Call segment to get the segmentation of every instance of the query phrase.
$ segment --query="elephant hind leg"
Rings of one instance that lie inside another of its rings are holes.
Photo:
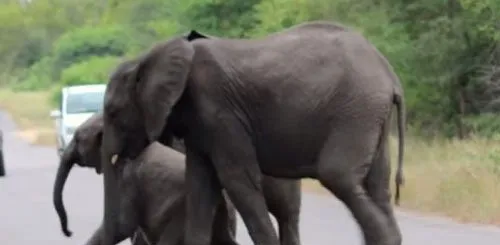
[[[275,218],[278,224],[280,244],[283,245],[300,245],[300,238],[299,223],[301,203],[301,181],[299,180],[275,178],[268,176],[264,176],[263,181],[263,188],[264,194],[269,211]]]
[[[387,229],[390,229],[390,233],[392,236],[391,241],[395,241],[392,244],[402,245],[402,238],[400,230],[396,220],[392,206],[390,202],[390,198],[391,196],[389,187],[390,185],[390,167],[388,143],[389,125],[388,120],[384,126],[384,130],[382,134],[378,151],[373,160],[372,165],[363,183],[368,194],[374,202],[386,215],[388,223]]]
[[[297,214],[293,214],[289,217],[285,217],[275,218],[278,222],[279,233],[280,243],[282,245],[300,245],[300,240],[299,221],[299,217],[298,212]]]
[[[330,136],[323,149],[318,160],[318,179],[322,185],[343,202],[353,215],[360,227],[363,233],[366,245],[397,245],[391,241],[391,234],[386,228],[389,221],[387,216],[375,203],[368,194],[363,185],[363,179],[366,177],[375,153],[380,134],[380,126],[370,126],[369,123],[362,125],[350,124],[346,123],[342,128],[337,127],[334,133]]]

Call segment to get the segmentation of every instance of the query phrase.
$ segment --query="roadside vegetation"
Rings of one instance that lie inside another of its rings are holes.
[[[56,142],[55,127],[54,123],[49,116],[49,113],[51,108],[49,102],[49,93],[40,91],[19,91],[15,92],[9,89],[3,88],[0,91],[0,110],[8,112],[17,125],[18,129],[16,133],[18,136],[31,143],[46,146],[55,146]]]
[[[194,28],[201,32],[229,37],[259,37],[305,21],[322,19],[338,21],[363,33],[388,59],[401,79],[405,90],[408,126],[404,167],[406,183],[402,190],[402,208],[445,215],[461,220],[500,224],[500,89],[500,30],[497,24],[499,20],[493,13],[500,13],[500,1],[484,0],[367,0],[363,1],[341,0],[251,0],[244,1],[224,0],[146,0],[142,1],[122,0],[118,1],[76,0],[37,0],[24,4],[17,0],[0,0],[0,33],[9,33],[0,37],[0,108],[10,113],[19,126],[19,136],[35,144],[55,145],[54,124],[49,116],[50,109],[55,107],[61,86],[80,84],[105,83],[109,73],[120,60],[133,56],[155,43]],[[305,180],[305,190],[325,192],[315,181]],[[395,170],[397,139],[392,142],[392,165]]]

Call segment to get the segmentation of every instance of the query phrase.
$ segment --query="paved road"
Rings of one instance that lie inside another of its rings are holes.
[[[60,231],[57,217],[51,202],[51,192],[56,170],[57,160],[56,151],[52,148],[31,146],[18,138],[14,134],[16,127],[7,115],[0,112],[0,127],[4,130],[5,140],[5,153],[8,177],[0,179],[0,244],[13,245],[49,244],[54,245],[83,244],[87,238],[100,223],[102,212],[102,177],[96,175],[93,170],[77,168],[71,173],[65,189],[65,200],[69,218],[70,229],[74,232],[73,237],[69,238],[64,237]],[[304,194],[303,209],[301,216],[301,237],[304,245],[325,245],[335,244],[350,245],[361,244],[358,228],[343,205],[331,197],[311,194]],[[448,220],[439,218],[426,218],[411,214],[398,212],[398,219],[402,227],[404,241],[404,245],[470,245],[474,244],[489,245],[500,245],[500,228],[481,226],[456,224]],[[251,245],[249,237],[240,218],[238,229],[238,240],[244,245]],[[126,241],[120,244],[130,244]]]

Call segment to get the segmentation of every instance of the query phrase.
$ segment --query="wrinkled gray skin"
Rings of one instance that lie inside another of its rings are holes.
[[[185,245],[208,245],[215,209],[224,188],[242,217],[254,243],[260,245],[276,245],[280,242],[269,217],[261,183],[262,174],[277,177],[297,179],[307,177],[316,179],[347,206],[360,226],[366,245],[401,245],[402,238],[390,201],[390,169],[388,140],[391,114],[395,104],[398,116],[399,145],[396,190],[403,183],[402,168],[405,117],[402,87],[390,64],[378,50],[360,34],[336,23],[317,21],[298,25],[262,38],[248,40],[211,37],[195,31],[156,45],[139,57],[120,64],[110,77],[104,100],[104,127],[102,153],[105,188],[104,215],[105,234],[102,245],[109,245],[116,213],[117,197],[116,169],[125,164],[127,159],[136,157],[146,145],[156,140],[168,145],[173,136],[184,139],[187,165],[186,180],[187,191]]]
[[[301,182],[293,179],[274,178],[269,176],[264,175],[262,178],[262,189],[268,210],[276,219],[278,226],[280,245],[301,245],[300,240],[299,221],[301,202]],[[184,154],[186,150],[182,141],[177,139],[171,142],[172,148],[176,149]]]
[[[6,175],[5,169],[5,165],[3,153],[3,134],[1,129],[0,132],[0,177],[2,177]]]
[[[120,172],[121,199],[120,204],[120,219],[118,232],[115,238],[115,244],[128,237],[135,240],[134,245],[147,244],[142,233],[136,231],[139,226],[152,244],[182,244],[183,234],[185,206],[184,179],[185,168],[184,147],[181,141],[175,141],[173,145],[177,151],[156,142],[147,147],[132,163],[123,166]],[[63,233],[67,236],[71,236],[67,223],[67,218],[62,199],[63,188],[70,171],[74,164],[84,167],[94,168],[99,175],[101,171],[101,165],[98,157],[102,134],[102,114],[95,114],[75,130],[75,136],[62,155],[54,187],[54,205],[59,216]],[[283,240],[283,244],[300,245],[298,225],[301,200],[300,182],[292,180],[280,180],[270,177],[264,177],[263,184],[267,203],[270,211],[278,221],[280,236]],[[216,245],[237,244],[235,240],[236,219],[234,206],[224,194],[225,200],[224,205],[219,205],[217,216],[215,220],[212,244]],[[101,226],[89,240],[87,244],[101,244],[100,237],[102,233]]]
[[[121,194],[119,209],[120,213],[118,225],[114,237],[114,245],[130,237],[134,245],[168,244],[177,245],[182,245],[185,216],[185,158],[183,154],[159,143],[155,142],[145,148],[134,162],[123,166],[119,171],[119,190]],[[75,163],[80,166],[94,168],[99,175],[101,171],[101,165],[99,161],[93,161],[93,157],[99,154],[99,150],[102,134],[102,115],[94,114],[75,131],[74,137],[63,153],[57,174],[53,192],[54,205],[59,216],[63,232],[67,237],[72,235],[67,226],[67,217],[62,198],[62,193],[64,185],[71,169]],[[235,239],[236,225],[236,213],[232,203],[227,201],[218,206],[217,216],[214,222],[213,245],[238,245]],[[101,245],[102,227],[99,227],[85,244],[90,245]]]

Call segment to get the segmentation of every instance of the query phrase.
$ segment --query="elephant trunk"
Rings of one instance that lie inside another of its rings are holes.
[[[65,236],[70,237],[72,236],[72,232],[68,229],[67,218],[66,210],[65,210],[62,198],[62,194],[65,183],[70,172],[74,164],[74,157],[73,157],[75,149],[73,141],[70,144],[61,157],[61,160],[58,169],[54,186],[53,193],[53,203],[60,220],[62,230]]]
[[[103,143],[101,149],[101,167],[104,178],[104,212],[102,224],[103,230],[100,245],[115,245],[116,225],[118,223],[119,215],[118,175],[114,168],[117,165],[123,164],[121,158],[115,159],[115,161],[110,160],[116,155],[117,144],[113,144],[118,141],[112,138],[109,133],[105,129],[103,136]]]

